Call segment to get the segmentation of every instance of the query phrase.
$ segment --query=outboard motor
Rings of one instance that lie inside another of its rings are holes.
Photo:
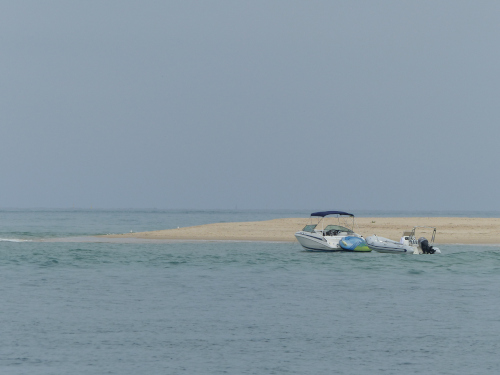
[[[424,237],[420,237],[418,240],[418,245],[422,250],[423,254],[433,254],[435,253],[435,249],[431,246],[429,245],[428,240]]]

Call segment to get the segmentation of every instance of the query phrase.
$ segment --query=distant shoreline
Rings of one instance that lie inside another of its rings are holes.
[[[500,218],[437,217],[358,217],[354,231],[366,237],[374,234],[399,241],[404,231],[409,231],[415,226],[430,226],[438,228],[435,243],[440,244],[500,244]],[[163,230],[143,232],[105,235],[101,237],[114,238],[130,238],[158,240],[234,241],[263,241],[296,242],[294,233],[300,230],[311,221],[307,218],[285,218],[264,221],[217,223]],[[421,229],[416,233],[430,239],[431,234],[429,230]],[[330,218],[328,222],[333,224],[337,223],[336,219]]]

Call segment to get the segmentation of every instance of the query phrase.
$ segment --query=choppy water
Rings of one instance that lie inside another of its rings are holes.
[[[134,243],[22,242],[2,241],[0,245],[0,373],[5,374],[217,374],[221,373],[242,374],[494,374],[499,372],[500,318],[500,246],[439,246],[444,254],[420,256],[386,254],[306,253],[295,243],[204,242]],[[182,222],[200,223],[221,221],[230,216],[244,220],[248,217],[282,215],[278,213],[165,212],[127,211],[93,213],[74,211],[16,211],[17,220],[8,221],[9,212],[0,212],[3,239],[32,239],[96,234],[100,233],[173,227]]]

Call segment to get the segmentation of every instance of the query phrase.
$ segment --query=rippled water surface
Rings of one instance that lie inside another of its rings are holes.
[[[498,362],[500,323],[500,246],[441,246],[442,255],[398,255],[392,254],[306,253],[295,243],[202,242],[192,243],[175,242],[154,244],[141,243],[14,242],[2,241],[0,245],[0,372],[7,374],[181,374],[374,374],[495,374],[500,370]],[[87,219],[73,217],[71,223],[82,222],[80,227],[67,224],[30,232],[22,238],[45,237],[39,233],[93,234]],[[1,235],[10,239],[23,232],[21,219],[18,227]],[[36,229],[36,219],[26,214],[26,225]]]

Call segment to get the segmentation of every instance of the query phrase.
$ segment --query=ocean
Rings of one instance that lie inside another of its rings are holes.
[[[442,254],[421,256],[372,253],[312,253],[303,251],[297,243],[233,242],[171,242],[104,243],[88,240],[92,235],[163,229],[217,222],[264,220],[282,217],[308,217],[308,212],[287,210],[275,211],[241,210],[211,211],[158,210],[28,210],[0,209],[0,373],[6,374],[321,374],[494,374],[500,371],[498,356],[500,343],[500,246],[440,245]],[[358,216],[410,216],[415,213],[370,212]],[[467,213],[440,213],[422,213],[426,216],[467,216]],[[497,213],[469,213],[473,216],[498,217]]]

